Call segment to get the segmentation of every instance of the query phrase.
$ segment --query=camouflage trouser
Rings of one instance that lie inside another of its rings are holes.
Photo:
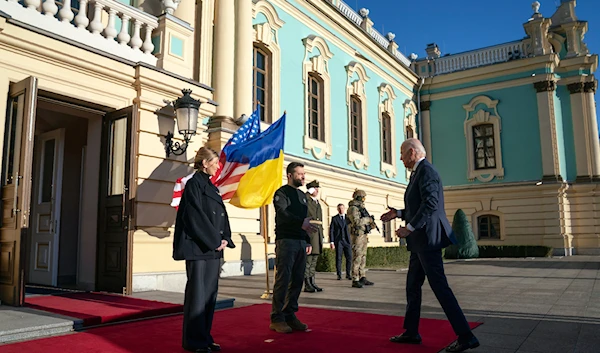
[[[352,234],[351,236],[353,257],[352,258],[353,263],[352,268],[352,273],[353,281],[359,281],[361,277],[366,277],[365,268],[366,263],[367,247],[368,246],[367,239],[367,235],[358,235]]]

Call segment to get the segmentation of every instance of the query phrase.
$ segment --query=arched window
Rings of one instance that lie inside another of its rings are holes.
[[[494,215],[482,215],[477,217],[477,223],[478,229],[479,239],[501,239],[501,235],[500,218]]]
[[[363,154],[363,141],[362,110],[362,103],[359,97],[354,94],[351,98],[351,105],[350,109],[351,113],[350,115],[351,119],[350,123],[351,125],[351,150],[356,153]]]
[[[323,81],[317,73],[312,72],[308,74],[307,95],[308,98],[307,103],[309,134],[310,138],[323,142],[325,141],[325,127],[324,116],[323,99],[324,101],[323,92]]]
[[[392,150],[392,138],[391,117],[387,112],[383,112],[381,119],[381,124],[382,132],[381,130],[382,142],[382,160],[383,162],[391,165],[393,163]]]
[[[271,69],[271,53],[260,45],[255,44],[253,52],[253,105],[255,109],[257,104],[259,104],[261,108],[260,115],[261,121],[268,123],[272,123],[271,114],[272,110],[270,106],[272,98]]]
[[[415,137],[414,136],[414,132],[412,126],[407,126],[406,131],[406,137],[407,139]]]

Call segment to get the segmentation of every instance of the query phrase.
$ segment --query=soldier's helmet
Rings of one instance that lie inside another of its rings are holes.
[[[353,194],[352,198],[356,200],[363,201],[364,200],[366,196],[366,192],[363,190],[356,189]]]

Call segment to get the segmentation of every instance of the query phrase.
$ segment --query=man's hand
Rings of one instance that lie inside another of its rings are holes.
[[[390,221],[396,218],[397,216],[397,210],[394,208],[389,208],[389,211],[384,214],[380,217],[380,220],[384,222]]]
[[[334,243],[330,243],[330,249],[335,249],[335,247]]]
[[[410,236],[411,231],[404,227],[399,227],[401,228],[397,229],[396,234],[399,238],[406,238],[409,234]]]
[[[311,245],[307,245],[306,250],[307,255],[310,255],[312,252],[312,247]]]
[[[309,222],[313,218],[308,217],[306,218],[305,218],[302,225],[302,229],[309,233],[311,233],[317,231],[317,227]]]
[[[216,250],[217,251],[221,251],[227,246],[228,242],[225,240],[223,240],[222,239],[221,244]]]

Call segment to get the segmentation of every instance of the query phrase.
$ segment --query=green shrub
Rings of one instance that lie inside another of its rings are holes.
[[[475,258],[479,257],[479,250],[470,224],[465,213],[460,209],[458,209],[453,218],[452,228],[458,244],[452,244],[447,248],[446,253],[453,258],[466,259]]]
[[[400,268],[408,266],[409,254],[405,247],[395,246],[393,247],[370,247],[367,249],[366,268]],[[336,255],[334,250],[325,247],[319,256],[316,268],[317,272],[335,272]],[[345,266],[343,261],[342,265]]]

